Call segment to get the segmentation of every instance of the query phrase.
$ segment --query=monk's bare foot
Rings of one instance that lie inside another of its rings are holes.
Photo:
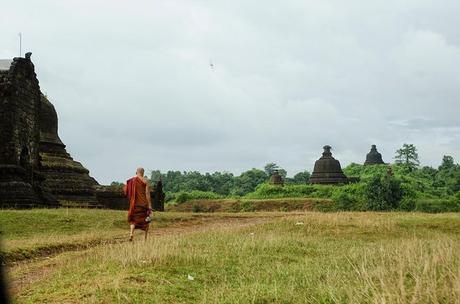
[[[129,240],[131,243],[133,240],[133,235],[130,235]]]

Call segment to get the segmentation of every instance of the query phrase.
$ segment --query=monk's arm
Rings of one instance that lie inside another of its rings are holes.
[[[149,183],[147,181],[146,186],[146,195],[148,203],[149,208],[152,208],[151,198],[150,189]]]

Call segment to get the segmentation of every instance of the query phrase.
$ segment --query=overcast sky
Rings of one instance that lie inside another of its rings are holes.
[[[362,163],[372,144],[376,144],[386,162],[392,162],[395,150],[405,143],[416,144],[422,165],[438,166],[443,155],[451,155],[460,162],[460,0],[403,0],[239,1],[174,1],[97,1],[93,0],[63,1],[6,1],[1,2],[0,33],[0,59],[19,55],[18,33],[23,32],[23,51],[31,51],[41,88],[55,105],[60,119],[59,132],[71,155],[86,166],[101,184],[131,177],[137,165],[152,169],[198,170],[202,172],[227,171],[237,174],[253,167],[262,168],[268,161],[277,163],[292,175],[303,170],[311,171],[325,144],[333,146],[333,155],[345,166],[352,162]]]

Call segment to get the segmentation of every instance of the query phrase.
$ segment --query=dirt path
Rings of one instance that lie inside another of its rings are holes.
[[[26,260],[14,262],[7,266],[7,270],[11,295],[13,296],[37,281],[45,279],[63,264],[72,260],[84,258],[90,249],[110,244],[123,243],[128,242],[127,236],[120,236],[107,240],[100,240],[97,242],[91,242],[84,244],[71,244],[68,246],[61,246],[55,251],[51,250],[46,252],[46,256],[41,256]],[[212,230],[213,228],[220,227],[239,228],[263,223],[276,218],[285,217],[283,216],[261,216],[257,217],[203,217],[198,221],[181,223],[176,226],[159,228],[156,228],[149,232],[149,237],[166,235],[183,234]],[[135,242],[143,241],[143,234],[139,233],[135,235]],[[64,259],[57,259],[64,254],[68,256]]]

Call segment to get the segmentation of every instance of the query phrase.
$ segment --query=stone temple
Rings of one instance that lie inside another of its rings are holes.
[[[54,107],[43,94],[41,97],[40,130],[40,144],[39,148],[41,171],[45,177],[44,184],[58,200],[62,206],[93,206],[98,204],[95,187],[99,185],[94,178],[90,177],[89,172],[82,164],[74,160],[67,152],[64,145],[58,135],[58,118]]]
[[[29,52],[25,58],[15,58],[11,60],[0,60],[0,207],[25,208],[35,206],[58,206],[57,202],[48,192],[43,183],[44,177],[40,172],[39,149],[40,136],[39,123],[39,118],[41,106],[40,90]]]
[[[279,186],[283,186],[284,184],[283,180],[281,175],[280,175],[278,170],[274,170],[269,180],[269,184]]]
[[[376,145],[372,145],[371,148],[370,152],[366,155],[366,159],[364,165],[370,165],[381,164],[385,164],[382,158],[382,154],[377,151]]]
[[[314,169],[309,181],[312,184],[343,184],[348,182],[347,178],[344,174],[341,168],[339,161],[333,158],[331,151],[331,146],[326,145],[323,152],[322,157],[315,162]]]
[[[101,207],[127,210],[128,203],[120,188],[115,189],[107,186],[99,186],[96,180],[89,175],[89,171],[80,163],[74,160],[66,150],[66,147],[58,135],[58,118],[55,108],[41,92],[33,64],[30,58],[31,53],[27,53],[24,59],[19,57],[9,60],[0,60],[0,208],[9,208],[54,207],[67,206],[90,207]],[[154,186],[151,194],[154,210],[164,211],[164,194],[161,181]]]

